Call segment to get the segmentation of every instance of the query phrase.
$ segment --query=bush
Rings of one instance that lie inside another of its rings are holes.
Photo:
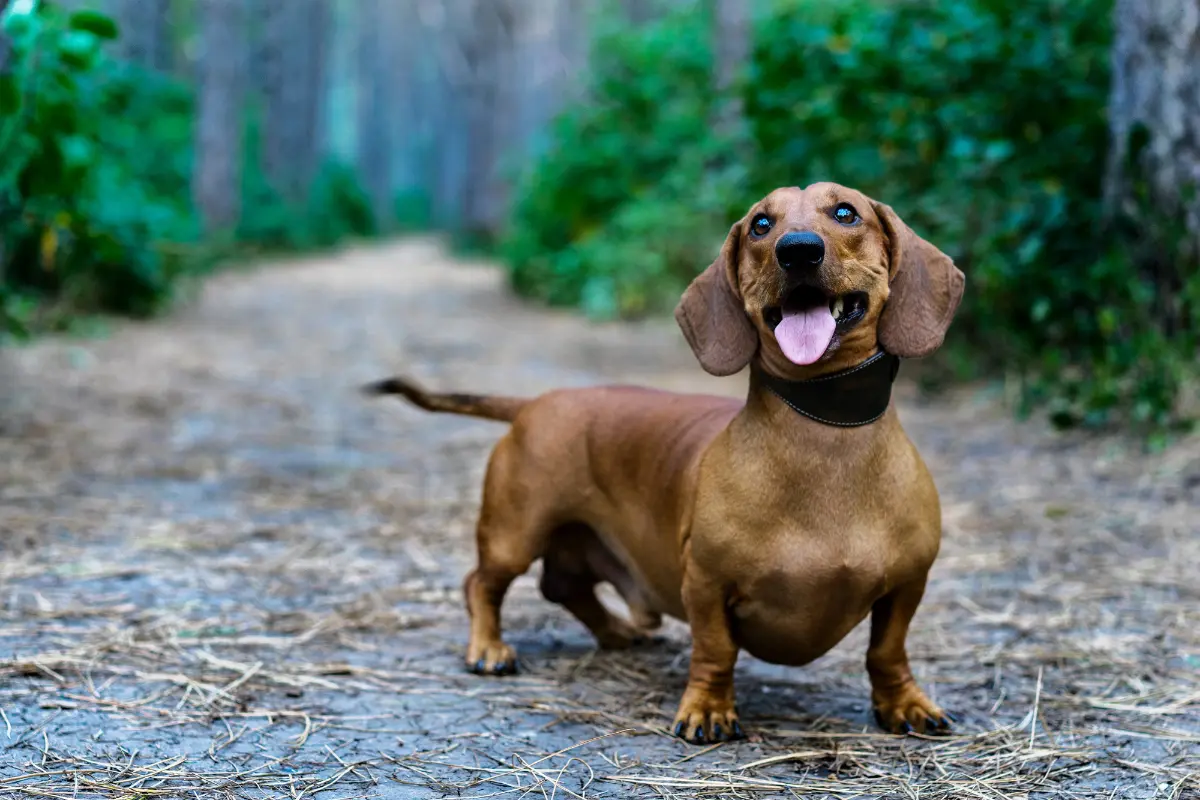
[[[4,27],[12,42],[12,63],[0,79],[0,150],[5,155],[0,174],[0,306],[4,330],[20,333],[42,299],[53,300],[57,308],[112,311],[136,315],[150,314],[169,301],[180,264],[150,243],[194,236],[196,225],[187,205],[175,196],[180,174],[189,168],[178,141],[189,134],[190,97],[180,86],[127,73],[105,58],[100,45],[117,34],[113,21],[94,11],[67,13],[48,3],[40,3],[29,13],[6,15]]]
[[[231,242],[204,238],[191,199],[195,97],[190,85],[108,58],[101,45],[119,34],[113,21],[94,10],[69,13],[43,0],[24,12],[6,14],[3,26],[13,45],[11,62],[0,78],[0,262],[0,340],[28,334],[32,328],[63,328],[79,313],[102,312],[147,316],[167,307],[177,294],[179,281],[232,252],[326,248],[353,236],[373,236],[378,230],[370,202],[352,170],[333,162],[323,165],[302,204],[289,204],[269,188],[255,157],[260,151],[253,114],[247,126],[247,163],[243,175],[244,215]]]
[[[330,248],[349,238],[370,237],[377,233],[376,221],[369,198],[352,169],[333,160],[322,165],[315,178],[306,203],[290,202],[271,187],[257,169],[247,169],[244,191],[246,207],[235,233],[236,246],[244,249],[263,250],[274,253]]]
[[[598,40],[595,53],[596,78],[586,105],[569,110],[558,122],[557,143],[524,182],[507,250],[515,288],[547,301],[588,306],[587,287],[600,285],[605,312],[632,314],[669,309],[688,280],[710,261],[729,222],[759,196],[778,186],[830,180],[854,186],[892,205],[915,229],[952,255],[968,276],[968,293],[946,353],[964,375],[1004,369],[1023,378],[1027,403],[1048,403],[1055,422],[1101,424],[1119,416],[1160,426],[1168,422],[1200,330],[1200,284],[1195,265],[1146,248],[1147,220],[1106,220],[1100,185],[1107,152],[1111,0],[1039,0],[1015,6],[1001,0],[879,0],[849,4],[778,0],[758,15],[755,50],[741,90],[755,147],[739,153],[747,180],[714,188],[689,152],[720,150],[705,122],[711,98],[707,42],[708,20],[686,9],[647,30]]]
[[[512,279],[517,290],[555,305],[581,305],[596,315],[631,314],[662,308],[665,298],[697,265],[691,258],[706,251],[707,240],[694,241],[696,230],[711,231],[711,227],[687,216],[696,204],[676,190],[701,174],[696,163],[707,146],[704,121],[710,110],[711,55],[707,20],[683,9],[631,33],[612,20],[601,20],[592,52],[593,82],[586,101],[555,120],[550,147],[541,162],[522,182],[516,194],[510,235],[500,250],[512,265]],[[668,254],[672,236],[682,231],[690,241],[674,241],[684,252]]]

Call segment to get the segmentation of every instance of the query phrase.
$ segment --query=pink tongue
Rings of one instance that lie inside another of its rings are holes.
[[[774,333],[783,353],[789,360],[798,365],[808,365],[817,361],[828,348],[835,330],[835,322],[829,309],[824,305],[801,311],[783,311],[783,319],[776,327]]]

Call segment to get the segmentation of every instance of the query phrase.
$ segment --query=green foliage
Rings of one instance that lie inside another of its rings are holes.
[[[62,320],[64,309],[105,310],[136,315],[151,314],[168,302],[181,265],[151,243],[190,237],[195,229],[187,204],[176,199],[180,172],[186,175],[186,160],[178,158],[180,135],[186,135],[190,101],[179,85],[151,81],[119,69],[102,52],[102,41],[117,36],[116,25],[95,11],[66,12],[44,1],[26,13],[9,13],[4,28],[13,45],[8,72],[0,76],[0,152],[5,153],[0,176],[0,329],[19,334],[41,311],[42,323]],[[36,298],[54,301],[48,312]]]
[[[778,186],[830,180],[853,186],[892,205],[917,231],[952,255],[968,276],[968,292],[946,355],[971,375],[1002,368],[1022,376],[1026,404],[1048,404],[1055,422],[1100,424],[1121,417],[1160,426],[1168,423],[1197,343],[1200,285],[1195,264],[1170,246],[1147,249],[1147,242],[1167,242],[1152,230],[1152,212],[1106,219],[1101,181],[1107,154],[1111,0],[1040,0],[1016,5],[998,0],[889,0],[836,4],[805,0],[777,0],[757,14],[754,55],[741,89],[754,146],[733,152],[745,179],[714,183],[704,168],[708,154],[723,150],[707,123],[712,102],[707,17],[688,8],[644,30],[604,34],[594,45],[595,78],[587,100],[559,119],[554,145],[522,184],[506,252],[516,289],[549,302],[582,306],[596,313],[629,315],[668,309],[689,279],[711,260],[728,224],[759,196]]]
[[[351,170],[335,163],[324,164],[308,191],[305,203],[289,204],[270,188],[252,157],[244,173],[244,215],[233,242],[204,238],[190,197],[196,108],[193,88],[183,82],[113,60],[104,51],[103,42],[118,37],[117,25],[105,15],[90,9],[71,13],[43,0],[4,18],[4,30],[12,45],[10,62],[0,77],[0,240],[0,342],[39,329],[68,327],[77,314],[99,312],[146,316],[167,307],[177,294],[181,279],[196,274],[223,256],[245,251],[310,249],[334,246],[348,236],[372,236],[378,231],[369,200]],[[248,155],[258,153],[257,127],[247,125]]]
[[[290,200],[272,185],[261,164],[261,146],[258,118],[251,113],[246,129],[245,156],[243,172],[243,211],[234,237],[243,248],[282,252],[329,248],[350,237],[369,237],[377,234],[377,225],[369,196],[358,181],[353,169],[334,161],[323,163],[302,201]]]
[[[245,190],[247,207],[238,225],[236,239],[240,247],[275,252],[301,251],[330,248],[349,238],[364,238],[374,236],[377,232],[375,216],[369,198],[351,168],[334,161],[324,163],[313,181],[306,203],[289,202],[250,169]]]
[[[399,192],[393,201],[393,215],[399,229],[408,232],[419,232],[429,230],[433,223],[432,199],[427,192],[419,189],[409,189]]]
[[[672,171],[699,179],[706,142],[704,121],[710,110],[711,55],[707,19],[683,9],[632,33],[614,20],[602,21],[593,44],[594,84],[586,101],[555,120],[551,146],[541,162],[522,182],[516,198],[511,235],[501,250],[513,265],[512,278],[517,290],[557,305],[582,305],[597,315],[637,313],[662,306],[664,286],[669,292],[697,266],[690,257],[705,252],[707,241],[678,244],[686,250],[675,260],[661,249],[671,235],[682,230],[693,240],[697,230],[712,230],[699,219],[680,219],[679,212],[688,209],[686,179],[665,180]],[[656,247],[644,247],[648,238]]]

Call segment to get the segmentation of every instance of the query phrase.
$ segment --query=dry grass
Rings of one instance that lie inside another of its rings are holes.
[[[945,545],[909,643],[915,667],[927,688],[961,720],[956,736],[936,739],[885,736],[869,725],[861,630],[809,669],[787,671],[747,659],[739,666],[739,696],[751,741],[696,749],[665,735],[686,671],[686,630],[670,626],[665,645],[634,653],[595,653],[573,621],[538,597],[532,576],[515,586],[505,620],[526,667],[515,679],[481,680],[458,670],[464,627],[457,584],[468,562],[480,472],[499,426],[424,417],[391,405],[363,405],[351,388],[402,361],[434,382],[526,391],[602,379],[738,392],[741,386],[701,379],[668,327],[590,327],[571,317],[523,309],[500,295],[491,272],[448,268],[434,250],[409,246],[218,280],[199,306],[167,322],[123,328],[104,343],[49,342],[3,356],[17,385],[0,423],[0,797],[509,797],[1152,798],[1200,798],[1200,534],[1200,443],[1195,438],[1153,457],[1124,440],[1056,436],[1035,425],[1016,426],[994,400],[969,390],[926,404],[904,389],[904,420],[939,480],[946,519]]]
[[[1018,653],[1039,665],[1035,692],[1021,720],[948,738],[896,737],[859,729],[844,720],[760,716],[753,744],[692,749],[673,742],[662,728],[672,699],[662,687],[663,653],[606,655],[553,659],[510,681],[486,681],[440,670],[388,669],[332,661],[308,662],[295,657],[361,627],[346,616],[317,617],[291,634],[268,633],[265,626],[247,625],[254,633],[223,629],[224,621],[158,617],[130,626],[128,605],[105,608],[63,609],[41,616],[42,632],[55,637],[54,619],[104,619],[83,644],[64,650],[49,649],[0,663],[4,708],[34,704],[47,713],[41,724],[16,732],[4,713],[8,753],[29,753],[24,763],[0,778],[0,796],[60,797],[307,796],[368,797],[395,783],[443,796],[603,797],[608,787],[666,797],[824,796],[829,797],[1012,798],[1084,786],[1090,796],[1120,795],[1116,781],[1142,780],[1164,797],[1183,798],[1200,791],[1195,710],[1200,687],[1184,675],[1171,676],[1177,683],[1128,691],[1145,679],[1135,670],[1118,675],[1126,690],[1064,696],[1042,692],[1045,664],[1056,660],[1074,673],[1058,681],[1076,687],[1118,665],[1083,654],[1056,653],[1053,659]],[[542,728],[594,729],[598,733],[541,754],[522,747],[499,757],[509,744],[480,728],[442,732],[443,747],[409,748],[402,740],[420,729],[400,725],[404,714],[322,713],[293,699],[315,695],[328,707],[337,696],[406,697],[411,708],[421,696],[480,706],[493,719],[508,720],[532,714]],[[166,755],[119,747],[91,756],[78,733],[56,747],[55,719],[63,712],[150,735],[171,728],[196,728],[210,737],[207,751]],[[397,748],[341,753],[332,745],[308,746],[315,734],[351,735],[400,736]],[[243,749],[233,761],[222,756],[252,728],[258,743],[268,728],[281,728],[274,747]],[[1154,743],[1167,756],[1140,762],[1112,744],[1132,739]],[[965,660],[986,665],[987,653],[975,650]],[[750,677],[742,683],[753,691],[771,684]]]

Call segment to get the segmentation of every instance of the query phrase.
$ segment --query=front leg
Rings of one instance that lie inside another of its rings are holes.
[[[924,593],[925,581],[924,576],[918,581],[899,587],[875,603],[872,609],[870,644],[867,655],[867,667],[872,687],[872,701],[877,722],[885,729],[893,733],[937,733],[948,732],[953,719],[929,699],[916,683],[910,670],[905,644],[909,626]]]
[[[736,711],[733,671],[739,653],[730,629],[726,593],[721,584],[700,574],[693,565],[689,565],[684,577],[682,595],[693,637],[693,644],[688,683],[675,718],[674,735],[697,744],[739,738],[743,735]]]

